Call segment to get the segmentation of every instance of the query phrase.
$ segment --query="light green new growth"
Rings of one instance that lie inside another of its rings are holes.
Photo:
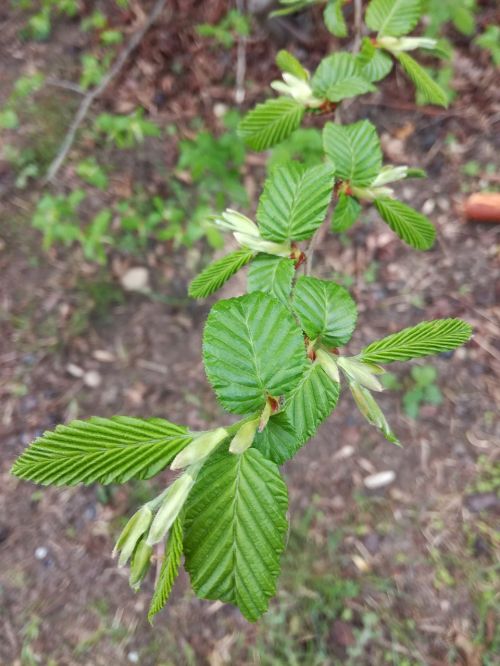
[[[291,160],[271,170],[253,217],[234,210],[221,211],[211,222],[217,230],[230,234],[239,247],[206,267],[192,282],[188,293],[195,298],[209,297],[248,263],[247,294],[218,302],[210,309],[203,335],[204,370],[222,409],[228,413],[218,426],[199,434],[160,418],[144,419],[121,416],[74,421],[36,439],[15,462],[11,473],[39,484],[122,483],[132,479],[146,479],[168,468],[179,475],[131,517],[114,547],[121,566],[130,563],[130,585],[137,590],[155,557],[164,557],[148,614],[150,620],[166,605],[183,558],[197,596],[235,604],[249,621],[255,621],[265,612],[275,591],[288,528],[288,493],[278,466],[293,457],[335,409],[341,390],[350,392],[362,416],[393,444],[400,444],[371,392],[382,390],[380,365],[453,350],[471,338],[471,325],[455,318],[420,323],[367,345],[356,355],[347,355],[342,347],[351,340],[358,318],[356,303],[346,289],[332,281],[309,276],[313,248],[325,223],[335,232],[346,232],[362,214],[363,206],[372,206],[401,240],[420,251],[432,248],[437,232],[428,218],[398,200],[392,185],[406,178],[424,176],[421,170],[403,165],[385,165],[376,127],[366,119],[347,125],[327,121],[323,131],[324,160],[307,167]],[[248,146],[262,151],[286,139],[298,128],[305,116],[331,114],[341,100],[372,92],[397,61],[429,102],[445,104],[445,95],[407,51],[433,47],[434,39],[407,37],[422,15],[421,0],[370,0],[365,16],[366,27],[375,34],[362,40],[357,54],[339,51],[328,55],[311,75],[291,53],[280,51],[276,59],[284,78],[271,84],[279,96],[259,104],[244,117],[238,130]],[[281,15],[322,3],[327,29],[340,38],[349,34],[341,0],[282,0]]]

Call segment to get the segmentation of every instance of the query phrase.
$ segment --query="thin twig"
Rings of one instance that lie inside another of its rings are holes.
[[[358,53],[361,43],[362,35],[362,28],[363,24],[362,17],[362,0],[354,0],[354,30],[355,34],[352,49],[352,53]]]
[[[238,35],[237,52],[236,73],[236,77],[235,100],[236,104],[241,105],[245,98],[245,89],[244,84],[246,72],[246,48],[247,40],[246,35]],[[241,15],[245,12],[245,4],[244,0],[236,0],[236,8]]]
[[[153,24],[159,17],[167,4],[167,0],[157,0],[150,14],[143,24],[132,36],[128,44],[119,55],[112,67],[103,78],[99,85],[92,90],[88,92],[82,101],[56,156],[49,168],[45,179],[45,183],[51,181],[55,178],[74,142],[77,131],[84,120],[94,100],[102,94],[109,84],[119,73],[132,52],[138,47],[145,34]]]
[[[307,261],[304,270],[306,275],[310,275],[312,271],[315,251],[317,246],[324,239],[329,222],[325,221],[315,232],[309,243],[306,251]],[[360,47],[362,35],[362,0],[354,0],[354,30],[355,36],[351,48],[351,53],[357,53]],[[341,124],[341,112],[339,103],[335,111],[335,123]]]
[[[57,79],[49,77],[50,78],[45,79],[45,83],[51,86],[60,88],[74,92],[81,95],[85,95],[86,91],[82,87],[75,83],[70,81],[62,80]]]

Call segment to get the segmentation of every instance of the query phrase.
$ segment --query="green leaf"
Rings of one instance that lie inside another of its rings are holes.
[[[361,49],[357,57],[358,64],[361,66],[363,75],[366,79],[372,82],[378,81],[386,77],[391,71],[393,64],[391,57],[379,48],[376,48],[368,38],[363,38]]]
[[[303,442],[299,439],[295,430],[286,413],[283,411],[271,416],[266,426],[262,432],[256,434],[253,445],[257,449],[267,458],[279,465],[292,458],[300,447]]]
[[[466,322],[459,319],[440,319],[421,323],[414,327],[410,327],[368,345],[360,354],[363,361],[374,363],[387,363],[395,361],[404,361],[429,355],[436,354],[452,350],[468,341],[472,334],[472,327]]]
[[[257,212],[260,232],[263,238],[277,242],[309,239],[325,219],[331,199],[334,181],[332,165],[323,164],[308,168],[298,163],[291,163],[276,168],[266,182],[260,200]]]
[[[368,389],[354,381],[349,381],[349,387],[357,406],[361,413],[368,422],[379,430],[388,441],[398,446],[401,445],[397,437],[392,430],[387,421],[384,414]]]
[[[324,10],[324,21],[327,28],[332,34],[340,38],[347,37],[348,33],[347,25],[342,11],[342,7],[344,3],[343,0],[329,0]]]
[[[367,120],[363,120],[350,125],[342,126],[330,122],[326,123],[323,133],[323,139],[324,149],[327,156],[333,163],[335,168],[335,176],[356,186],[368,186],[378,174],[382,167],[382,153],[379,138],[375,126]]]
[[[204,466],[189,497],[185,525],[185,566],[190,575],[193,588],[199,597],[236,604],[248,621],[256,621],[268,608],[269,599],[274,595],[280,568],[280,556],[283,551],[288,526],[286,516],[288,504],[287,490],[276,465],[262,456],[254,447],[237,456],[225,453],[213,456]]]
[[[333,282],[310,277],[303,276],[298,279],[293,294],[293,309],[299,318],[303,329],[311,340],[318,339],[327,346],[336,347],[347,343],[351,337],[355,327],[357,316],[356,304],[345,288]]]
[[[292,99],[284,97],[275,98],[258,105],[243,117],[238,130],[239,134],[248,146],[258,151],[264,150],[279,143],[288,137],[300,126],[305,110],[304,106]]]
[[[419,250],[426,250],[432,247],[434,243],[436,234],[436,230],[432,223],[425,216],[399,201],[388,198],[383,198],[373,201],[380,215],[393,231],[403,240],[412,247]]]
[[[339,195],[337,204],[334,210],[332,221],[332,231],[337,232],[343,232],[348,230],[356,221],[362,209],[361,205],[355,197],[349,196],[341,192]]]
[[[344,99],[373,91],[375,88],[363,75],[362,70],[355,57],[348,53],[339,52],[331,55],[322,60],[315,73],[312,79],[312,86],[314,94],[318,97],[323,99],[327,99],[332,102],[338,102]]]
[[[241,248],[225,256],[206,267],[191,283],[189,287],[189,295],[194,298],[205,298],[216,291],[239,270],[249,262],[251,261],[255,253],[247,248]]]
[[[379,36],[392,36],[396,37],[408,34],[417,24],[423,12],[422,4],[422,0],[371,0],[366,12],[365,21],[368,27],[374,31],[378,31]]]
[[[78,483],[123,483],[133,478],[142,479],[151,477],[166,467],[173,459],[192,439],[186,428],[158,418],[144,419],[122,416],[116,416],[109,419],[94,417],[84,421],[76,420],[66,425],[59,425],[53,432],[47,432],[33,442],[15,462],[11,472],[16,476],[44,485],[72,485]]]
[[[164,558],[162,564],[159,577],[153,595],[148,613],[148,620],[152,623],[153,618],[157,613],[163,609],[167,602],[179,572],[183,550],[183,519],[181,514],[174,522],[169,535]]]
[[[285,405],[285,411],[296,433],[301,445],[313,436],[320,424],[328,417],[335,407],[339,396],[340,384],[332,381],[317,362],[310,362],[299,383]]]
[[[435,104],[446,107],[448,106],[448,97],[446,93],[432,78],[425,69],[418,64],[411,56],[406,53],[400,53],[396,55],[404,70],[419,92],[424,102]]]
[[[254,292],[244,296],[218,302],[211,310],[205,327],[203,347],[205,370],[221,404],[230,412],[241,414],[257,411],[263,408],[269,395],[276,397],[290,393],[300,380],[307,361],[302,333],[288,310],[276,299],[262,292]]]
[[[288,307],[293,278],[295,274],[295,268],[293,260],[264,254],[259,254],[252,263],[248,271],[248,292],[261,291],[276,297],[281,302]]]
[[[276,54],[276,64],[280,70],[291,74],[302,80],[307,81],[309,77],[307,70],[302,65],[296,57],[286,50],[282,49]]]

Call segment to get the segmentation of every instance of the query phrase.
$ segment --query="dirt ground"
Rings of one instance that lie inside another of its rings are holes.
[[[360,304],[359,326],[348,348],[353,352],[371,340],[425,319],[459,316],[474,324],[474,338],[465,348],[432,361],[444,399],[441,405],[423,405],[418,421],[406,416],[401,401],[411,381],[407,365],[394,369],[401,388],[384,393],[380,401],[405,447],[394,448],[361,420],[347,394],[314,439],[284,469],[291,493],[291,535],[277,597],[264,621],[249,626],[232,607],[196,600],[183,573],[168,607],[150,628],[145,616],[154,583],[149,579],[135,596],[110,554],[122,519],[168,477],[168,472],[151,482],[106,488],[41,489],[8,475],[13,460],[36,435],[70,418],[120,414],[164,417],[197,429],[218,421],[221,415],[205,378],[200,357],[201,331],[210,303],[188,301],[185,288],[200,262],[201,249],[172,253],[168,247],[152,247],[142,256],[111,255],[106,269],[85,262],[77,249],[41,251],[39,233],[29,226],[29,213],[40,190],[16,190],[8,165],[0,164],[0,437],[0,665],[38,664],[64,666],[139,663],[143,665],[221,664],[492,665],[498,660],[498,541],[494,527],[500,511],[498,465],[500,385],[500,226],[465,223],[460,208],[468,191],[499,187],[500,95],[498,76],[485,55],[474,50],[461,38],[454,60],[457,101],[447,110],[415,106],[409,85],[394,73],[379,92],[347,106],[341,119],[370,118],[381,130],[386,161],[426,167],[430,179],[401,185],[402,199],[427,213],[438,227],[438,241],[431,251],[419,254],[405,247],[371,212],[343,238],[325,236],[315,255],[316,274],[343,280]],[[196,37],[194,25],[220,19],[226,3],[172,2],[173,9],[151,31],[119,79],[93,108],[126,112],[141,104],[159,124],[176,123],[181,137],[196,116],[217,130],[216,103],[234,104],[234,51],[217,49]],[[3,6],[0,10],[2,81],[0,103],[28,64],[69,80],[76,67],[79,34],[73,22],[58,21],[49,42],[24,44],[18,37],[21,16]],[[313,67],[334,41],[318,28],[316,16],[269,34],[265,26],[256,26],[247,46],[248,87],[244,107],[265,96],[276,49],[286,44]],[[127,158],[123,178],[147,180],[158,164],[171,168],[177,137],[169,137],[160,145],[149,145]],[[148,267],[153,288],[149,295],[125,293],[118,276],[135,264]],[[264,176],[263,160],[249,153],[243,175],[253,201]],[[393,470],[394,482],[377,490],[367,490],[363,481],[369,474]],[[69,119],[76,101],[66,92],[53,91]],[[67,163],[55,188],[60,191],[72,188],[72,167]],[[225,287],[224,296],[240,294],[245,287],[243,274]],[[172,72],[172,63],[181,59],[185,75],[180,82]],[[466,175],[469,162],[480,164],[479,174]]]

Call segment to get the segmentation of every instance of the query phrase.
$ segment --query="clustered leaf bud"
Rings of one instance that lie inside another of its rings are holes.
[[[383,391],[383,387],[379,381],[375,376],[377,374],[383,374],[385,371],[378,365],[371,363],[364,362],[352,357],[339,357],[337,362],[346,375],[349,380],[354,382],[371,390],[378,391]]]
[[[354,399],[361,413],[369,423],[373,425],[381,431],[388,441],[395,444],[401,445],[398,439],[391,429],[382,411],[369,391],[363,386],[351,380],[349,386]]]
[[[322,349],[317,349],[315,352],[317,361],[330,379],[338,384],[340,381],[340,377],[338,367],[336,362],[332,355]]]
[[[311,86],[308,82],[288,72],[282,73],[283,81],[274,81],[270,84],[273,89],[282,94],[290,97],[301,104],[309,108],[319,108],[324,101],[314,96]]]
[[[229,451],[234,454],[241,454],[249,448],[252,444],[260,422],[260,416],[241,425],[236,434],[233,438],[229,447]]]
[[[221,427],[198,435],[175,457],[170,467],[173,470],[181,469],[205,459],[229,434],[224,428]]]
[[[152,523],[153,517],[153,513],[149,506],[145,504],[131,517],[122,531],[117,541],[113,551],[113,556],[120,552],[119,562],[119,566],[125,566],[132,555],[138,542],[147,531]]]
[[[172,483],[167,492],[153,521],[147,537],[147,543],[152,546],[164,539],[167,533],[179,514],[195,482],[202,463],[198,463],[189,467],[183,474]]]
[[[132,589],[138,590],[142,581],[147,573],[150,567],[152,551],[152,546],[147,543],[145,539],[142,539],[137,546],[133,556],[130,570],[129,583]]]

